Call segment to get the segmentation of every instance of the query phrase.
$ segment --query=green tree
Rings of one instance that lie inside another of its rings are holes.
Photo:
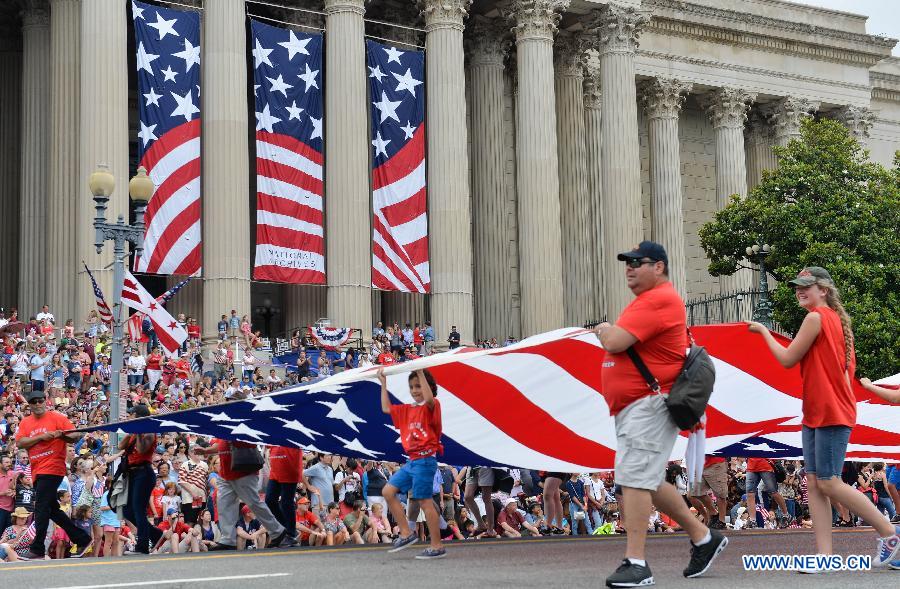
[[[765,172],[761,183],[743,200],[737,196],[700,230],[701,244],[710,260],[709,271],[713,276],[729,275],[751,266],[744,249],[750,244],[767,243],[774,247],[766,262],[767,268],[779,282],[774,294],[774,319],[791,332],[797,331],[805,313],[797,304],[787,281],[805,266],[824,266],[835,280],[854,327],[859,374],[877,378],[900,371],[900,151],[895,158],[893,169],[868,161],[866,153],[843,126],[833,120],[807,121],[802,125],[801,137],[783,148],[774,148],[779,158],[778,169]]]

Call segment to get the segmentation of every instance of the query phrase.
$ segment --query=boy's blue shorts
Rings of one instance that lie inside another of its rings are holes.
[[[412,499],[429,499],[433,497],[433,483],[437,467],[437,459],[432,456],[409,461],[392,475],[388,483],[404,494],[412,490]]]

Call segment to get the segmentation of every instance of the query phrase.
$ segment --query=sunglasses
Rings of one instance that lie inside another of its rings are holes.
[[[36,398],[28,400],[28,404],[33,405],[43,403],[45,402],[45,398]]]
[[[640,267],[645,264],[654,264],[658,261],[656,260],[629,259],[625,261],[625,265],[631,268],[636,269]]]

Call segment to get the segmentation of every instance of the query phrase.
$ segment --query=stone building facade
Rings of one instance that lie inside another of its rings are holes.
[[[180,0],[179,4],[202,11],[202,117],[203,274],[172,301],[173,310],[197,316],[208,338],[222,312],[273,314],[270,335],[326,317],[335,325],[367,328],[375,321],[433,321],[440,343],[455,324],[466,339],[527,335],[604,316],[615,317],[629,299],[614,254],[647,237],[664,243],[671,254],[673,281],[686,298],[750,286],[751,274],[710,278],[696,232],[732,194],[747,195],[767,168],[778,166],[771,147],[791,141],[805,117],[833,117],[867,145],[872,159],[889,165],[900,146],[900,59],[890,56],[896,40],[865,34],[866,16],[773,0],[278,0],[283,9],[242,0]],[[110,253],[93,251],[92,203],[85,179],[98,162],[108,164],[119,185],[109,211],[127,214],[127,179],[134,173],[137,127],[132,35],[127,0],[16,0],[0,5],[0,213],[4,219],[0,240],[0,304],[33,313],[46,302],[60,319],[82,320],[94,303],[81,260],[95,270],[106,293],[111,289]],[[255,196],[246,67],[248,14],[325,31],[325,192],[327,287],[252,283],[251,278]],[[429,222],[433,293],[413,295],[372,291],[370,284],[369,146],[364,41],[367,35],[426,50]],[[146,278],[157,291],[177,278]]]

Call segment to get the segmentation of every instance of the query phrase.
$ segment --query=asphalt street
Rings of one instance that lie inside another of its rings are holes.
[[[380,546],[276,550],[167,556],[32,562],[0,565],[0,587],[13,589],[95,589],[121,587],[144,587],[210,589],[252,588],[419,587],[423,588],[498,587],[551,587],[584,588],[604,587],[604,579],[620,562],[624,548],[624,536],[459,542],[448,544],[448,558],[428,563],[414,559],[417,546],[393,555]],[[743,569],[741,554],[804,554],[814,552],[812,534],[807,531],[796,530],[776,532],[750,531],[729,533],[730,544],[704,578],[683,579],[681,572],[688,560],[689,548],[685,535],[653,535],[648,542],[648,560],[659,587],[704,589],[726,587],[730,589],[779,586],[854,589],[898,585],[900,571],[881,569],[865,572],[845,572],[809,575],[786,572],[748,572]],[[842,555],[874,553],[875,537],[871,529],[835,531],[835,551]]]

